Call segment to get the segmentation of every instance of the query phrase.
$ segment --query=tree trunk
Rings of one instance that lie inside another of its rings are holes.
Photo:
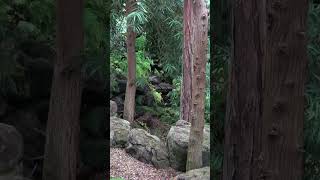
[[[47,129],[44,160],[43,175],[43,180],[75,180],[76,178],[79,149],[79,121],[82,89],[81,80],[81,64],[80,55],[84,42],[83,17],[83,12],[84,8],[82,0],[71,0],[67,1],[61,0],[57,0],[57,58],[55,63],[50,102],[50,106],[48,116]]]
[[[265,6],[264,1],[258,0],[248,0],[244,1],[234,1],[232,9],[232,56],[229,71],[229,83],[227,101],[227,105],[225,125],[225,142],[223,168],[223,180],[254,180],[261,179],[259,176],[259,156],[261,149],[261,130],[262,126],[261,117],[261,103],[262,99],[261,80],[261,65],[264,58],[265,47],[264,14]]]
[[[124,113],[123,117],[130,122],[133,122],[135,113],[135,103],[136,85],[135,81],[136,71],[136,61],[135,48],[136,34],[133,30],[133,27],[128,26],[127,29],[127,49],[128,69],[128,76],[127,81],[125,98],[124,105]],[[134,0],[127,0],[126,7],[127,15],[130,14],[133,9],[135,2]]]
[[[307,0],[303,1],[296,0],[292,1],[266,1],[250,0],[233,4],[233,56],[231,67],[227,114],[225,126],[225,144],[223,180],[232,180],[270,179],[275,180],[301,180],[303,176],[303,128],[304,106],[304,86],[307,62],[306,39],[306,20],[308,4]]]
[[[205,4],[204,0],[197,1],[191,1],[191,44],[190,42],[191,48],[191,83],[192,91],[191,98],[192,96],[191,117],[191,127],[190,132],[188,152],[187,159],[187,163],[186,167],[187,171],[192,169],[201,168],[202,166],[202,147],[203,137],[205,106],[205,94],[206,72],[206,64],[208,48],[208,11]]]
[[[263,96],[263,126],[262,151],[260,156],[263,163],[263,171],[262,175],[274,180],[303,180],[303,132],[304,110],[304,95],[307,61],[307,45],[306,32],[308,0],[302,0],[280,1],[272,0],[267,2],[267,34],[268,38],[267,45],[266,60],[263,65],[263,87],[264,91]]]
[[[192,55],[191,48],[191,22],[192,0],[185,0],[184,3],[184,8],[183,21],[184,25],[183,29],[184,33],[183,32],[184,36],[183,63],[183,67],[182,71],[183,73],[183,77],[181,85],[181,90],[180,109],[180,119],[190,122],[191,118],[191,109],[192,105],[191,98],[192,91],[191,82],[191,53]]]

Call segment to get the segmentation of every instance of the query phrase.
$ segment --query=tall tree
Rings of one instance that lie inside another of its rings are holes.
[[[190,170],[202,167],[202,151],[203,133],[205,117],[204,118],[205,102],[206,64],[207,59],[208,45],[208,10],[206,4],[204,0],[200,0],[198,1],[189,1],[191,12],[191,41],[190,45],[191,47],[191,62],[190,66],[191,74],[191,85],[192,91],[191,95],[192,99],[191,104],[191,125],[188,150],[186,170]]]
[[[262,150],[261,154],[263,175],[271,177],[271,179],[281,180],[286,179],[295,180],[299,180],[303,179],[303,146],[304,99],[305,82],[307,63],[307,44],[306,31],[308,4],[308,0],[302,0],[280,1],[272,0],[267,2],[266,6],[268,15],[266,20],[267,24],[266,59],[263,64],[263,109],[262,128],[263,126],[262,139]]]
[[[191,101],[191,93],[192,89],[191,84],[191,53],[192,55],[191,48],[191,22],[192,0],[184,0],[183,15],[183,46],[183,65],[182,72],[183,74],[181,87],[180,108],[180,119],[186,120],[186,121],[190,122],[191,118],[191,114],[190,113],[192,104]]]
[[[265,1],[255,0],[248,0],[244,1],[233,1],[231,13],[232,39],[232,43],[231,62],[229,68],[229,82],[226,113],[225,128],[225,142],[223,168],[223,180],[239,180],[260,179],[259,166],[259,157],[261,149],[261,130],[262,126],[261,117],[261,103],[262,99],[261,80],[261,65],[264,58],[265,47],[264,40],[265,40],[264,23]]]
[[[127,31],[127,50],[128,68],[128,72],[126,89],[124,105],[124,115],[123,113],[124,118],[130,122],[134,121],[135,109],[135,104],[136,84],[135,80],[136,72],[136,58],[135,49],[136,33],[134,30],[134,28],[127,23],[128,24]],[[127,0],[126,5],[126,9],[127,17],[133,10],[134,12],[137,3],[136,0]]]
[[[84,43],[83,17],[84,5],[82,0],[71,0],[67,1],[61,0],[57,0],[57,57],[54,68],[54,75],[52,84],[49,113],[48,116],[46,140],[44,160],[43,175],[43,180],[74,180],[76,179],[79,145],[79,122],[81,99],[82,90],[81,81],[81,62],[80,58]]]
[[[297,0],[289,1],[264,1],[251,0],[233,4],[233,38],[233,47],[228,97],[227,114],[225,126],[225,144],[223,180],[242,179],[272,179],[279,180],[286,179],[301,180],[303,173],[303,136],[304,98],[304,86],[307,62],[306,43],[306,20],[308,4],[307,0],[301,1]]]

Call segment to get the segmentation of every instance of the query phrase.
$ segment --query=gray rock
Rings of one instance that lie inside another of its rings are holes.
[[[176,122],[176,126],[182,127],[186,126],[190,126],[192,125],[188,122],[184,120],[179,120]]]
[[[116,116],[118,108],[117,107],[117,103],[115,101],[111,101],[110,99],[110,116]]]
[[[131,128],[129,122],[123,119],[118,118],[118,117],[113,116],[111,117],[110,118],[110,146],[113,147],[125,147],[126,143],[127,143],[128,139],[129,132]]]
[[[156,84],[155,87],[156,90],[162,92],[168,92],[172,90],[173,88],[173,86],[171,84],[162,82],[163,83]]]
[[[188,147],[189,139],[190,128],[191,126],[189,122],[183,120],[179,120],[178,122],[177,120],[176,126],[172,126],[167,136],[167,144],[170,163],[170,166],[175,169],[179,171],[185,171],[186,169],[186,164]],[[208,166],[209,164],[210,146],[210,127],[207,125],[205,125],[204,131],[203,152],[202,150],[203,162],[203,166]]]
[[[169,165],[168,155],[166,145],[157,137],[148,133],[148,132],[142,129],[139,129],[135,128],[130,131],[129,135],[128,144],[126,148],[127,153],[131,154],[133,157],[141,161],[149,164],[153,164],[155,167],[160,168],[168,167]]]
[[[155,76],[150,76],[149,78],[149,82],[153,84],[159,84],[161,81],[159,77]]]
[[[2,122],[10,125],[14,126],[21,135],[22,135],[24,143],[24,154],[29,157],[34,157],[39,156],[39,154],[43,153],[41,149],[43,149],[45,142],[45,124],[41,122],[41,121],[35,110],[33,105],[28,105],[31,106],[25,109],[19,109],[9,113],[8,114],[3,120]],[[31,169],[34,167],[30,167]]]
[[[113,98],[112,101],[114,101],[117,105],[117,111],[118,113],[123,112],[124,108],[124,104],[125,94],[126,93],[121,94]]]
[[[4,179],[8,177],[9,177],[13,178],[14,176],[21,175],[22,173],[22,164],[21,162],[23,154],[23,139],[21,134],[17,131],[15,127],[6,124],[0,123],[0,179]]]
[[[210,168],[208,167],[203,167],[203,168],[191,170],[185,173],[181,174],[180,174],[174,178],[172,179],[179,180],[210,180]]]

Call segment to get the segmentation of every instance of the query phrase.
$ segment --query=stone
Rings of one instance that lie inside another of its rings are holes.
[[[128,140],[128,136],[131,128],[129,122],[123,119],[113,116],[111,117],[110,118],[110,146],[113,147],[125,147],[126,144]]]
[[[161,83],[161,81],[159,77],[157,76],[153,76],[155,75],[149,77],[149,82],[152,84],[157,84]]]
[[[41,121],[33,108],[35,107],[30,107],[26,109],[21,109],[14,111],[10,113],[3,119],[3,123],[5,123],[14,126],[21,134],[23,138],[24,142],[24,155],[28,157],[36,157],[42,154],[43,154],[44,147],[45,141],[45,132],[46,126]]]
[[[177,175],[177,176],[172,179],[175,180],[210,180],[210,168],[208,167],[203,167],[203,168],[191,170],[185,173]]]
[[[143,162],[154,165],[157,168],[164,168],[169,166],[169,162],[167,150],[165,143],[160,140],[157,136],[152,135],[146,131],[142,129],[135,128],[130,131],[129,135],[128,144],[125,151],[135,158]]]
[[[111,101],[110,99],[110,116],[116,116],[118,108],[117,107],[117,103],[115,101]]]
[[[112,101],[114,101],[117,105],[117,111],[118,115],[119,113],[124,111],[124,104],[125,94],[121,94],[117,96],[112,99]]]
[[[168,131],[167,140],[167,144],[170,163],[170,166],[175,169],[179,171],[183,171],[183,173],[186,169],[187,153],[189,141],[189,136],[191,124],[189,122],[182,120],[176,121],[176,125],[171,127],[169,133]],[[203,151],[202,150],[203,162],[203,166],[208,166],[209,164],[210,146],[210,129],[209,125],[205,125],[204,130]]]
[[[22,175],[22,163],[21,163],[23,155],[23,138],[22,136],[17,130],[14,126],[9,125],[1,123],[0,124],[0,179],[13,179],[14,176],[18,176]]]
[[[156,85],[155,84],[155,89],[160,92],[169,92],[173,89],[174,89],[173,85],[170,85],[172,84],[161,82],[163,83],[160,83]]]

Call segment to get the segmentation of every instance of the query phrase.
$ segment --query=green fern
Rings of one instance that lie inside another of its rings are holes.
[[[141,0],[137,2],[136,6],[137,6],[135,10],[129,13],[126,18],[127,24],[128,27],[132,27],[135,32],[137,33],[141,33],[143,29],[143,26],[148,20],[147,12],[148,14],[147,8],[144,1],[142,0]]]

